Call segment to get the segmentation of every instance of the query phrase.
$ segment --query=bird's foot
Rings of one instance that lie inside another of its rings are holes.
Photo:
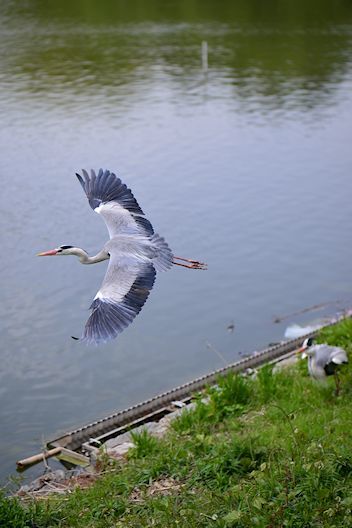
[[[200,262],[195,260],[178,257],[174,257],[173,263],[176,265],[184,267],[191,269],[197,269],[206,270],[207,268],[207,264]],[[186,262],[189,264],[184,264],[180,262],[177,262],[177,260],[184,261],[182,262]]]

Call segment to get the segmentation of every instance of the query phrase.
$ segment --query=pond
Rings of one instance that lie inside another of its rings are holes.
[[[263,346],[282,339],[288,323],[301,323],[339,311],[351,304],[351,222],[352,8],[349,2],[320,0],[279,2],[250,0],[216,2],[207,0],[78,2],[32,0],[28,2],[4,1],[0,8],[0,134],[2,302],[0,308],[1,342],[0,395],[0,478],[15,471],[15,460],[38,451],[47,438],[120,409],[194,378]],[[104,276],[106,263],[83,267],[75,258],[37,259],[35,253],[65,244],[81,246],[94,255],[109,237],[104,224],[91,210],[74,174],[79,170],[101,167],[115,171],[131,189],[157,232],[165,237],[176,254],[208,262],[208,272],[199,272],[176,268],[159,276],[142,313],[118,339],[101,347],[88,347],[73,341],[70,335],[80,335],[89,313],[88,308]],[[292,313],[316,304],[325,304],[325,309],[273,324],[274,317]],[[208,68],[201,53],[202,41],[208,44]]]

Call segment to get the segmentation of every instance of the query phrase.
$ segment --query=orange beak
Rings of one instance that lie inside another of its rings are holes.
[[[299,354],[305,352],[307,348],[306,347],[302,347],[296,351],[296,354]]]
[[[50,250],[45,252],[38,253],[37,256],[53,256],[57,254],[58,253],[57,249],[52,249],[54,250]]]

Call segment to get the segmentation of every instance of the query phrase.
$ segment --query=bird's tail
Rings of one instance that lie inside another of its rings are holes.
[[[156,255],[153,260],[153,264],[157,272],[166,271],[172,267],[173,263],[173,255],[171,250],[166,242],[164,238],[155,233],[150,239],[154,248],[156,249]]]

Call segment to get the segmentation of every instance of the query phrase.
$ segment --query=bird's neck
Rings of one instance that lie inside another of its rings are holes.
[[[99,253],[94,256],[89,256],[87,252],[81,248],[72,248],[71,253],[73,255],[77,256],[82,264],[92,264],[100,262],[109,259],[109,255],[105,250],[101,250]]]

